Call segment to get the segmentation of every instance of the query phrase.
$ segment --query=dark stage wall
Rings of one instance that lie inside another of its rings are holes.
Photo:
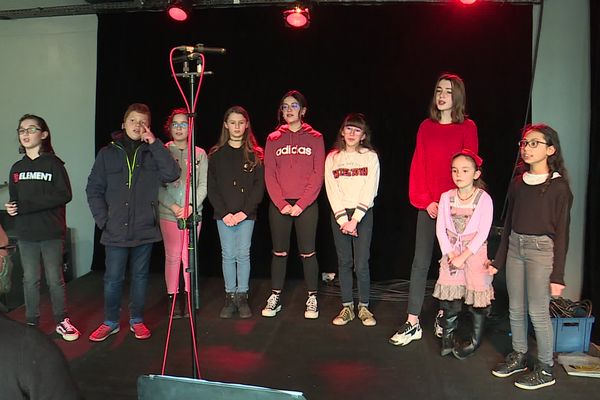
[[[197,143],[207,150],[216,142],[225,109],[238,103],[249,110],[256,135],[261,144],[276,125],[278,101],[284,92],[295,87],[307,96],[309,104],[307,121],[324,134],[327,148],[331,146],[344,115],[352,111],[364,112],[370,120],[381,161],[381,182],[376,204],[371,266],[373,279],[408,278],[413,253],[416,210],[409,205],[407,193],[409,167],[419,123],[425,118],[436,77],[443,71],[457,72],[467,84],[468,112],[479,128],[480,152],[485,161],[484,174],[499,214],[516,153],[519,130],[524,121],[531,75],[532,7],[481,2],[473,7],[432,4],[411,4],[372,6],[323,6],[314,8],[312,25],[307,30],[295,31],[284,28],[280,9],[275,7],[198,10],[189,22],[180,25],[169,21],[165,14],[99,15],[96,141],[98,149],[109,141],[109,133],[119,128],[126,106],[133,102],[148,102],[154,113],[152,127],[158,133],[170,109],[182,104],[169,72],[168,51],[172,46],[200,43],[228,48],[227,56],[207,56],[206,68],[216,74],[206,77],[200,94]],[[200,267],[205,274],[220,274],[220,248],[210,205],[206,201],[199,250]],[[270,272],[270,241],[265,200],[256,225],[253,248],[253,276],[268,276]],[[319,200],[321,216],[317,249],[322,271],[336,271],[336,260],[329,222],[329,206],[323,191]],[[103,248],[97,244],[94,269],[103,268]],[[300,261],[291,257],[290,275],[301,275]],[[159,250],[153,261],[159,269],[162,262]]]

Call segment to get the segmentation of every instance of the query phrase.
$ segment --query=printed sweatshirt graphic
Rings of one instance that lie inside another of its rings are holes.
[[[325,152],[323,139],[322,135],[305,122],[299,131],[295,132],[290,131],[288,125],[284,125],[269,135],[266,142],[264,163],[265,169],[265,183],[270,197],[273,202],[280,210],[288,204],[287,200],[297,200],[296,204],[301,208],[305,209],[316,200],[323,184]]]
[[[18,206],[18,213],[16,217],[16,228],[20,240],[36,241],[58,239],[64,239],[66,231],[66,223],[65,218],[66,210],[65,206],[72,198],[70,182],[62,160],[53,154],[43,153],[38,157],[32,160],[26,155],[11,167],[9,185],[10,201],[16,201]]]

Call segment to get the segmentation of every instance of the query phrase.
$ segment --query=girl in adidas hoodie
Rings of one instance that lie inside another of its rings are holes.
[[[67,315],[65,303],[66,297],[63,275],[63,246],[66,233],[66,204],[71,201],[72,195],[69,178],[62,161],[55,155],[52,147],[49,127],[44,119],[35,115],[27,114],[20,118],[17,130],[19,143],[19,152],[26,155],[11,167],[9,183],[10,201],[5,206],[8,214],[16,218],[16,228],[19,239],[18,244],[23,272],[23,282],[27,324],[36,327],[39,323],[39,305],[41,270],[40,259],[43,260],[46,281],[48,285],[56,327],[56,332],[69,342],[79,338],[80,333],[71,323]]]
[[[370,282],[369,260],[373,221],[372,209],[379,185],[379,162],[377,154],[370,143],[370,131],[363,114],[349,114],[344,120],[333,149],[327,157],[325,164],[325,184],[329,201],[333,212],[331,220],[332,229],[337,252],[339,277],[342,297],[342,310],[333,321],[333,325],[344,325],[355,318],[353,296],[353,270],[356,271],[359,296],[358,316],[364,326],[376,326],[376,320],[368,308],[369,304]]]
[[[292,225],[296,228],[297,243],[303,266],[305,279],[308,291],[308,298],[306,303],[305,318],[314,319],[318,318],[319,312],[317,303],[318,269],[315,247],[315,242],[318,214],[318,206],[316,200],[322,186],[324,173],[324,144],[322,135],[302,120],[307,112],[307,103],[305,98],[299,91],[293,90],[285,94],[280,102],[279,127],[269,135],[266,142],[264,163],[265,173],[265,184],[271,200],[269,211],[269,219],[273,244],[272,273],[272,292],[261,314],[266,317],[273,317],[282,309],[280,296],[285,280],[287,259]]]

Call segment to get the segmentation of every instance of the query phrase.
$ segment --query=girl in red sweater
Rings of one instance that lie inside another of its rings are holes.
[[[449,169],[453,155],[466,148],[478,153],[477,129],[474,122],[466,117],[465,111],[466,99],[465,87],[461,78],[455,74],[444,73],[438,78],[435,86],[429,111],[429,117],[422,122],[417,133],[416,146],[411,164],[409,180],[409,202],[418,209],[414,258],[411,271],[407,320],[390,339],[390,343],[403,346],[422,337],[422,332],[419,322],[419,317],[424,299],[425,287],[432,256],[435,234],[438,205],[441,194],[455,187]],[[436,334],[441,335],[436,328]]]

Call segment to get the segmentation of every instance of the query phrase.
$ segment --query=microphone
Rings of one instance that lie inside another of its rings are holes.
[[[193,60],[200,59],[200,53],[196,52],[191,52],[188,54],[176,57],[172,57],[174,58],[172,59],[174,63],[179,63],[187,61],[191,61]]]
[[[197,44],[193,46],[182,46],[176,47],[176,49],[182,51],[186,51],[190,53],[196,52],[201,53],[208,53],[221,54],[221,55],[226,53],[226,49],[224,48],[210,47],[205,46],[202,44]]]

